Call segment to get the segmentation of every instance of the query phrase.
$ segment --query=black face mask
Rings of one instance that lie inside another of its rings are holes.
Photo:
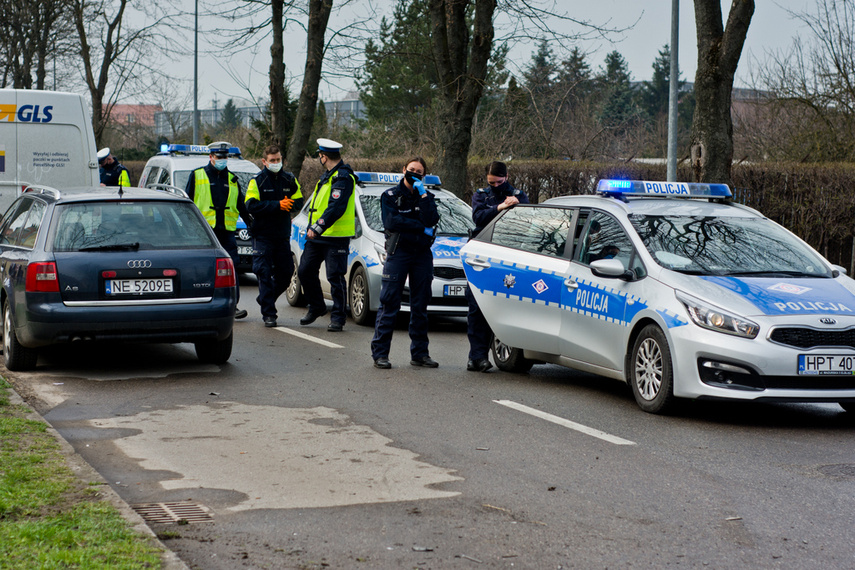
[[[503,194],[507,194],[510,189],[510,186],[508,181],[507,180],[501,184],[497,186],[492,187],[495,192]]]
[[[422,180],[424,176],[408,171],[405,172],[405,177],[408,182],[412,185],[415,181],[416,180]]]

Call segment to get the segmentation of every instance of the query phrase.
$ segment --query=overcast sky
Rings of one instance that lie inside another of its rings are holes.
[[[576,45],[588,54],[588,61],[595,71],[601,66],[607,53],[613,50],[619,51],[627,61],[634,80],[648,80],[652,73],[651,65],[664,45],[670,42],[671,0],[558,0],[558,6],[578,19],[615,28],[634,26],[623,33],[611,36],[615,43],[603,40],[582,41]],[[223,56],[218,64],[214,57],[200,57],[199,108],[210,108],[215,96],[220,107],[228,98],[250,99],[246,84],[257,98],[266,98],[268,91],[269,39],[265,39],[252,49],[231,57]],[[786,50],[803,27],[800,22],[792,19],[787,10],[806,11],[816,4],[811,0],[758,0],[737,74],[737,86],[748,81],[750,67],[765,59],[767,50]],[[688,81],[694,81],[697,56],[693,1],[681,0],[679,54],[681,78]],[[290,92],[295,96],[299,93],[305,56],[305,34],[294,25],[286,29],[286,68],[291,81]],[[340,77],[327,77],[321,86],[320,98],[329,101],[343,98],[347,91],[355,88],[351,79]],[[519,42],[512,46],[510,70],[516,74],[528,64],[536,45]],[[200,21],[200,49],[204,49],[205,26],[216,25],[204,17]],[[192,82],[192,60],[189,65],[184,65],[175,73]],[[334,13],[330,23],[330,29],[340,26],[346,15]],[[731,1],[722,0],[722,8],[725,20]],[[569,23],[557,24],[571,33],[578,29]],[[561,46],[554,46],[555,56],[562,56]],[[374,0],[382,5],[391,5],[391,0]],[[233,80],[224,69],[237,78]]]

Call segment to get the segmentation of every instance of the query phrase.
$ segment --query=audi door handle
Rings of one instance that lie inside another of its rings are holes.
[[[564,281],[564,285],[570,290],[574,290],[578,288],[578,284],[574,279],[570,278],[566,278]]]

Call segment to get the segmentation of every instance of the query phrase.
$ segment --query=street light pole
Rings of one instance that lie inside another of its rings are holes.
[[[679,11],[679,0],[672,0],[671,44],[670,49],[671,58],[670,63],[669,96],[668,127],[667,160],[667,181],[676,182],[678,107],[678,83],[679,69],[678,65]]]
[[[198,103],[198,0],[195,0],[195,19],[194,42],[194,89],[193,126],[193,144],[198,145],[199,118]]]

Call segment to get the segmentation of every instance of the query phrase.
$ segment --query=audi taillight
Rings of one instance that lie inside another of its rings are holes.
[[[56,265],[54,262],[35,262],[28,265],[25,289],[28,292],[59,292],[59,286]]]
[[[235,287],[236,283],[236,277],[233,262],[231,258],[218,258],[216,264],[215,288]]]

